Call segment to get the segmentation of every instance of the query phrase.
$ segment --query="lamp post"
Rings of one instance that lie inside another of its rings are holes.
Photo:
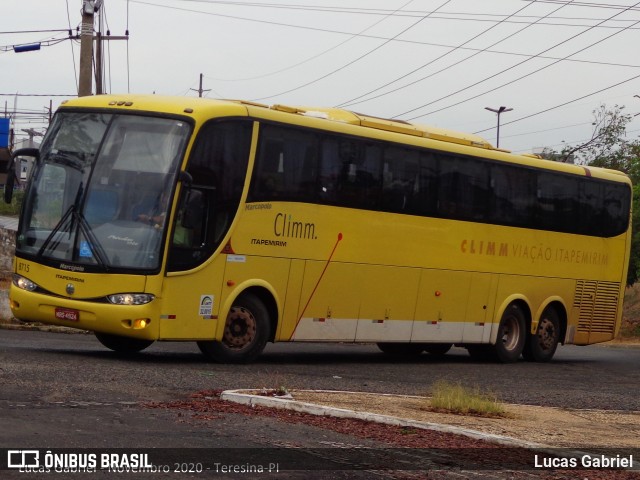
[[[504,106],[500,106],[498,109],[494,109],[489,107],[485,107],[486,110],[493,112],[497,114],[497,131],[496,144],[496,148],[499,148],[500,126],[500,115],[505,112],[508,112],[513,110],[513,108],[508,108]]]

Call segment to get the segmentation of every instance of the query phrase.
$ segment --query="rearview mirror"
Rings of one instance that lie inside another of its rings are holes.
[[[7,174],[7,178],[4,189],[4,199],[7,204],[11,203],[13,195],[13,192],[16,181],[15,162],[16,158],[26,156],[34,157],[38,162],[39,156],[39,149],[35,148],[23,148],[14,151],[8,166]]]

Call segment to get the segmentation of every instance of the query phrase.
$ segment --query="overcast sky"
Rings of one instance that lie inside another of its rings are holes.
[[[564,142],[574,144],[589,139],[592,133],[592,112],[602,104],[625,106],[626,114],[640,113],[640,62],[640,1],[616,0],[612,3],[570,0],[260,0],[256,1],[170,0],[104,0],[101,12],[104,19],[103,33],[121,37],[129,29],[129,41],[113,40],[106,45],[106,91],[112,93],[152,93],[196,97],[200,73],[204,75],[205,96],[215,98],[238,98],[273,104],[340,106],[354,111],[483,135],[493,144],[496,140],[496,115],[484,109],[503,106],[514,109],[501,115],[500,147],[526,153],[544,146],[559,150]],[[66,40],[69,27],[74,31],[80,23],[82,0],[2,0],[0,7],[0,96],[2,111],[45,112],[51,100],[54,110],[65,97],[76,95],[79,64],[79,42]],[[23,128],[42,129],[47,124],[19,113],[15,127],[21,134]],[[16,54],[11,46],[43,42],[41,50]],[[639,138],[640,115],[628,126],[628,137]]]

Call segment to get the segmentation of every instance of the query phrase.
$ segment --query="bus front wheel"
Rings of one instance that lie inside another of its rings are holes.
[[[148,347],[153,343],[153,340],[148,340],[126,337],[98,332],[94,332],[95,336],[102,345],[114,351],[121,353],[136,353],[143,350]]]
[[[221,341],[201,341],[197,342],[198,347],[205,356],[217,362],[224,363],[248,363],[255,359],[263,350],[270,336],[270,324],[268,311],[264,304],[255,296],[251,294],[242,294],[236,299],[227,316],[223,334]]]
[[[546,308],[541,317],[535,334],[528,336],[523,352],[524,359],[528,361],[543,362],[547,362],[551,360],[555,353],[559,342],[560,330],[560,323],[557,312],[554,308]]]
[[[503,314],[499,325],[496,343],[493,350],[497,360],[503,363],[512,363],[517,361],[522,353],[524,348],[526,336],[526,323],[525,316],[521,308],[516,304],[511,304]]]

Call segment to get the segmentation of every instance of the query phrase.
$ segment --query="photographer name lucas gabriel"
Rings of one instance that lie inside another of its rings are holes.
[[[614,456],[602,455],[592,455],[586,454],[579,457],[559,457],[553,456],[547,457],[537,454],[534,457],[534,468],[595,468],[599,469],[608,468],[616,469],[623,468],[631,468],[634,466],[633,455],[624,456],[618,455]]]

